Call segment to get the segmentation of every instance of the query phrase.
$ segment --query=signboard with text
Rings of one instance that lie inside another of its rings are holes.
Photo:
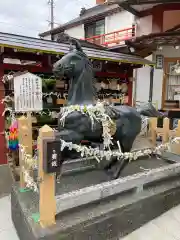
[[[42,111],[43,107],[42,94],[42,79],[36,75],[26,72],[28,73],[23,73],[19,75],[14,77],[14,99],[15,111],[18,112],[25,112]]]
[[[156,55],[156,69],[163,69],[164,65],[164,56],[162,55]]]
[[[61,142],[60,140],[50,139],[44,139],[43,142],[43,168],[44,172],[49,174],[52,173],[59,173],[61,169],[63,161],[61,149]]]

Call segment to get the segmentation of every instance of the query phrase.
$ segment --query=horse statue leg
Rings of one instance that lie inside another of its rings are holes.
[[[79,145],[84,136],[83,135],[79,133],[74,130],[66,129],[61,129],[63,130],[59,131],[58,135],[60,139],[64,140],[66,142],[71,142]],[[63,162],[64,160],[68,155],[69,154],[70,154],[72,158],[72,154],[74,154],[73,149],[71,152],[69,149],[65,148],[64,150],[63,148],[62,155]],[[59,184],[60,182],[60,178],[62,173],[61,170],[56,174],[56,180]],[[75,154],[77,155],[77,153],[75,150]]]
[[[116,122],[116,127],[117,129],[115,134],[113,137],[116,142],[119,141],[120,146],[123,153],[126,152],[130,152],[132,148],[134,140],[140,132],[141,128],[141,120],[140,115],[132,112],[129,115],[120,117]],[[117,158],[112,158],[108,164],[105,168],[106,171],[110,170],[114,165],[118,165],[116,170],[113,176],[114,179],[119,178],[120,175],[123,170],[128,164],[128,159],[123,159],[117,160]]]
[[[112,174],[112,178],[115,179],[119,178],[119,177],[121,173],[128,164],[129,163],[128,159],[119,159],[118,161],[116,157],[112,157],[112,158],[109,162],[104,168],[105,171],[108,172],[112,169],[113,166],[117,165],[117,167],[116,171]],[[121,145],[120,143],[121,151],[124,152],[129,152],[131,151],[134,140],[133,141],[125,137],[124,136],[123,141],[121,138]]]
[[[117,168],[114,174],[113,175],[113,179],[115,179],[119,178],[119,177],[121,173],[125,168],[128,164],[129,163],[128,159],[121,159],[119,165],[118,163]],[[134,140],[135,139],[131,140],[133,139],[124,138],[122,141],[121,146],[121,150],[124,152],[129,152],[131,151]]]

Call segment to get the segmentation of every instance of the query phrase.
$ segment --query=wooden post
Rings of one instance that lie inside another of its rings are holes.
[[[163,144],[168,142],[169,140],[169,130],[170,132],[169,125],[170,123],[169,118],[164,118],[163,121],[163,131],[162,140]]]
[[[173,149],[171,149],[173,153],[180,155],[180,140],[176,140],[179,142],[177,143],[174,142],[171,147]],[[180,137],[180,119],[178,122],[178,126],[176,130],[176,134],[175,137]]]
[[[27,118],[23,116],[18,119],[18,132],[19,144],[25,147],[25,152],[30,155],[32,155],[32,129],[31,118],[29,115]],[[19,151],[19,155],[20,173],[20,188],[25,188],[25,184],[23,170],[23,165],[24,167],[26,163],[24,161],[23,156],[20,150]]]
[[[151,118],[149,123],[150,127],[150,131],[151,139],[153,146],[156,146],[156,141],[157,133],[156,135],[157,122],[157,118],[153,117],[154,118]]]
[[[43,170],[43,138],[53,137],[54,133],[53,129],[46,125],[39,130],[38,145],[39,168],[38,176],[39,176],[40,183],[39,188],[40,194],[39,205],[40,219],[40,223],[42,227],[47,227],[52,225],[55,224],[56,205],[55,194],[55,174],[46,174]]]

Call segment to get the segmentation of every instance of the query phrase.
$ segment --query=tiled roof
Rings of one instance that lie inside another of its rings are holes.
[[[59,55],[63,55],[69,52],[69,44],[63,43],[58,43],[53,41],[45,40],[23,36],[10,34],[6,33],[0,33],[0,46],[9,48],[18,49],[23,51],[32,52],[39,52],[53,54]],[[133,64],[152,65],[153,63],[140,57],[132,55],[120,53],[111,52],[107,50],[100,50],[92,48],[83,47],[84,52],[86,53],[89,58],[103,60],[118,62],[133,63]]]

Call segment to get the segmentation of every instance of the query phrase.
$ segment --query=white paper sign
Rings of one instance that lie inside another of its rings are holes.
[[[14,97],[15,111],[18,112],[25,112],[42,111],[43,107],[42,94],[42,79],[39,77],[33,74],[29,73],[25,73],[18,76],[14,77]]]

